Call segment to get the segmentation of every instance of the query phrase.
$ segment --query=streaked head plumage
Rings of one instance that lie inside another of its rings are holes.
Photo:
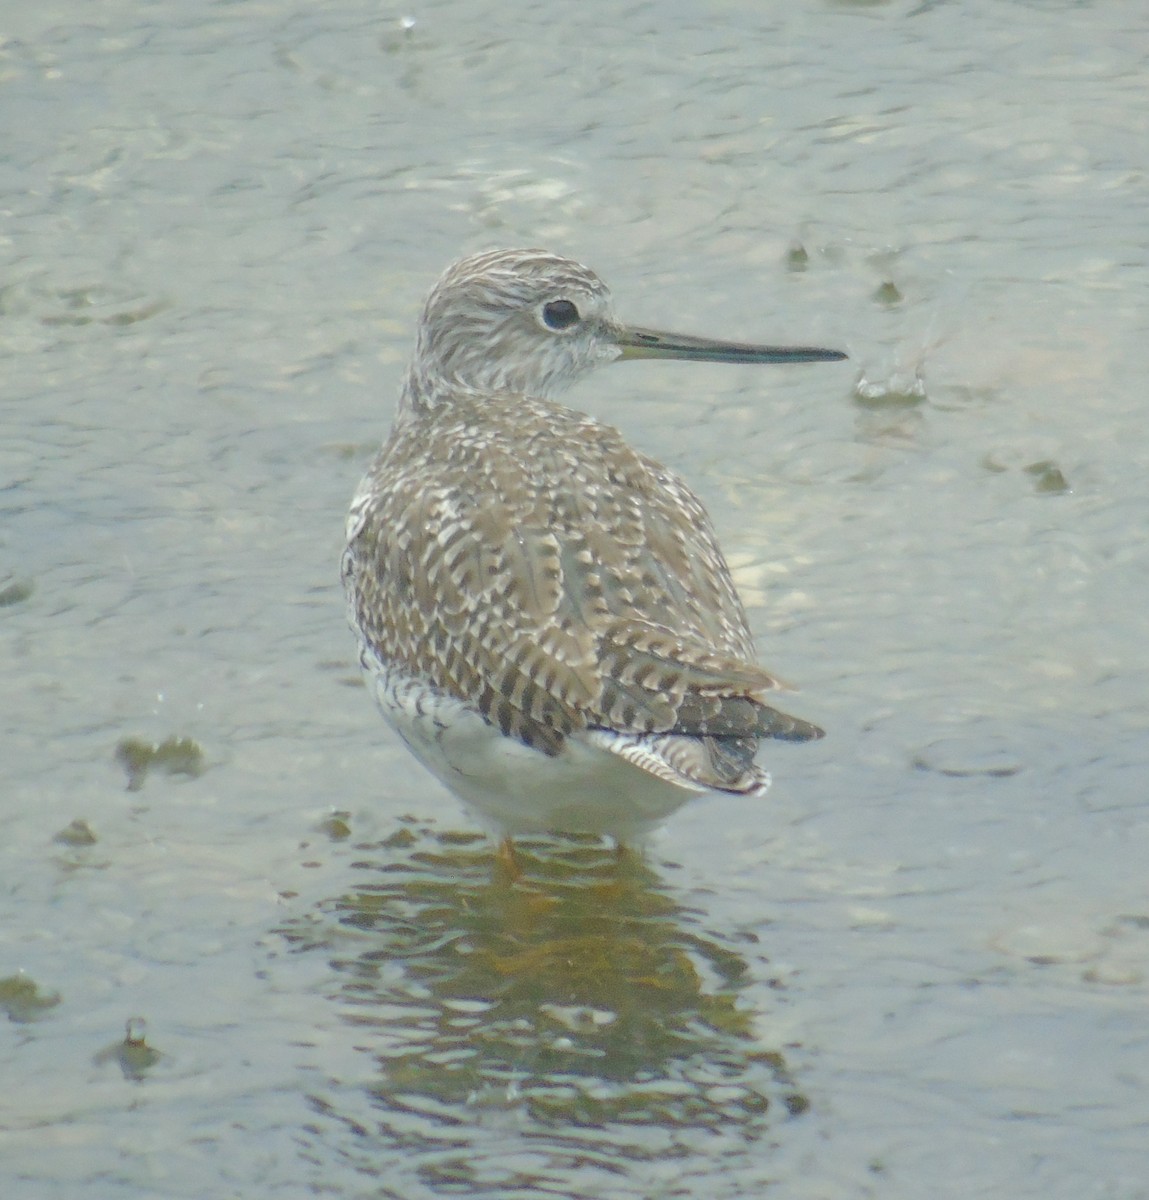
[[[419,327],[413,373],[422,389],[446,386],[484,392],[512,392],[540,397],[552,396],[602,364],[619,357],[618,329],[607,288],[594,272],[578,262],[537,249],[490,251],[462,258],[447,269],[427,297]]]

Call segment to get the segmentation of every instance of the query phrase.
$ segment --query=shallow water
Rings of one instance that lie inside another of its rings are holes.
[[[1130,5],[1013,3],[649,6],[189,4],[39,4],[10,15],[0,53],[3,206],[0,335],[5,371],[0,448],[0,755],[0,1009],[9,1015],[0,1060],[0,1194],[17,1197],[384,1196],[804,1196],[1149,1198],[1149,916],[1147,444],[1146,24]],[[357,681],[336,578],[343,512],[373,445],[384,435],[421,293],[465,249],[539,243],[594,264],[630,320],[735,338],[843,345],[850,364],[779,369],[627,365],[571,397],[686,476],[712,510],[770,666],[803,686],[790,707],[828,728],[822,743],[773,750],[770,798],[692,803],[638,861],[581,844],[526,848],[523,878],[510,881],[470,821],[386,734]]]

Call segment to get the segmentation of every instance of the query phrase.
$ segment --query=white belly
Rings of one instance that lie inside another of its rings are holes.
[[[467,705],[430,688],[423,682],[389,670],[373,659],[363,666],[380,711],[413,753],[439,780],[500,834],[542,833],[552,831],[606,835],[624,843],[641,839],[702,789],[684,787],[652,774],[606,748],[620,736],[595,730],[569,737],[559,755],[548,756],[502,734]]]

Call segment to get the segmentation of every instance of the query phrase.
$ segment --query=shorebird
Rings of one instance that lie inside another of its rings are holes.
[[[413,753],[488,826],[504,836],[548,832],[607,834],[620,844],[641,838],[699,792],[764,794],[771,780],[754,759],[760,739],[803,741],[823,736],[819,727],[773,708],[767,698],[782,685],[758,664],[747,619],[706,511],[691,490],[670,470],[629,446],[618,431],[551,398],[606,363],[636,358],[741,363],[825,362],[846,357],[833,349],[749,345],[649,330],[620,323],[599,276],[575,261],[535,249],[493,251],[464,258],[446,269],[425,302],[392,431],[362,481],[350,507],[342,574],[365,675],[384,716]]]

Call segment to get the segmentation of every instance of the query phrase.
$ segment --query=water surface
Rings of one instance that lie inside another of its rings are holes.
[[[1149,1197],[1149,930],[1147,441],[1146,23],[1128,4],[545,5],[189,4],[150,5],[42,3],[10,13],[0,51],[2,149],[0,539],[1,883],[0,1193],[22,1197],[518,1196],[1073,1197]],[[539,243],[595,265],[632,321],[736,338],[842,345],[849,365],[772,369],[628,364],[570,397],[682,472],[708,504],[743,589],[766,663],[804,688],[790,706],[828,728],[823,743],[774,750],[769,800],[710,799],[687,806],[640,860],[581,844],[527,848],[524,878],[510,881],[470,821],[387,735],[357,680],[336,577],[344,508],[390,414],[420,297],[447,261],[468,249]]]

